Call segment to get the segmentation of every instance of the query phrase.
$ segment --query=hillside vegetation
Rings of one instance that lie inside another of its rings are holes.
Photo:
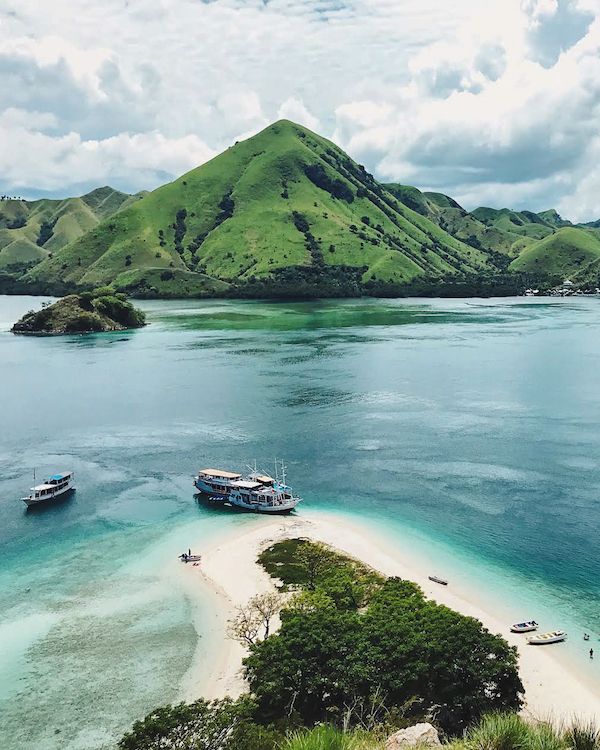
[[[573,227],[564,227],[541,240],[529,245],[511,264],[511,268],[517,271],[529,271],[534,272],[542,268],[544,273],[556,275],[562,278],[579,273],[600,259],[600,237],[591,230]]]
[[[15,275],[25,271],[83,235],[103,220],[138,198],[115,190],[109,187],[102,187],[80,197],[61,200],[44,199],[32,201],[5,199],[0,202],[0,272]]]
[[[436,278],[464,273],[478,274],[492,269],[487,254],[450,236],[434,222],[399,201],[334,144],[291,122],[281,120],[245,142],[238,143],[211,161],[156,190],[99,225],[32,269],[26,279],[36,284],[81,286],[107,284],[139,294],[168,294],[171,283],[185,273],[197,273],[194,293],[215,292],[215,283],[239,287],[267,279],[284,286],[328,277],[360,285],[373,281],[408,282],[417,277]]]
[[[106,285],[138,297],[234,296],[333,296],[422,294],[426,295],[515,294],[533,283],[541,288],[554,282],[556,272],[575,276],[589,258],[581,259],[581,237],[563,230],[581,230],[565,221],[553,209],[539,213],[481,207],[469,213],[451,197],[396,183],[383,185],[333,143],[292,122],[280,120],[248,140],[237,143],[212,160],[150,193],[128,196],[106,187],[65,201],[1,201],[0,206],[0,287],[3,291],[64,294]],[[562,241],[544,246],[543,261],[524,261],[542,240],[556,236]]]

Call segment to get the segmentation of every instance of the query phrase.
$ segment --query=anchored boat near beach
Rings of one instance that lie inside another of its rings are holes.
[[[538,627],[538,623],[532,620],[511,625],[511,632],[516,633],[523,633],[535,631]]]
[[[286,484],[285,466],[282,461],[280,468],[276,463],[276,477],[274,478],[257,470],[256,466],[248,475],[219,469],[202,469],[194,479],[194,485],[202,494],[213,500],[223,501],[238,509],[259,513],[274,514],[284,514],[292,512],[301,500],[299,496],[293,494],[291,487]],[[281,470],[281,480],[278,474]]]
[[[45,483],[32,487],[28,496],[21,498],[29,508],[30,507],[55,501],[60,498],[62,498],[76,489],[73,484],[74,476],[74,472],[64,472],[55,474],[48,478]]]
[[[543,645],[561,642],[567,639],[567,633],[563,631],[553,631],[529,637],[527,639],[528,644],[533,645]]]

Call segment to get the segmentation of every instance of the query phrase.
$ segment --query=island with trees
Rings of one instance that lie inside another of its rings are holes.
[[[407,580],[384,576],[363,563],[321,543],[297,538],[276,542],[260,553],[259,562],[278,585],[274,592],[254,596],[231,617],[227,634],[247,647],[244,670],[248,691],[239,697],[197,701],[159,708],[137,723],[118,743],[121,750],[156,750],[163,748],[198,750],[397,750],[392,738],[423,722],[431,723],[435,744],[440,744],[438,736],[455,750],[472,747],[514,750],[545,747],[536,732],[550,736],[551,729],[531,727],[516,714],[522,706],[524,689],[519,675],[516,649],[477,621],[426,598],[419,586]],[[559,733],[554,736],[553,750],[582,747]]]
[[[66,296],[51,304],[44,304],[40,310],[27,312],[11,329],[14,334],[45,335],[78,334],[117,331],[143,327],[145,323],[145,314],[130,303],[124,294],[114,292],[110,287]]]

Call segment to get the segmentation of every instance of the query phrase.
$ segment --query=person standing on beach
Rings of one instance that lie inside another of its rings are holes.
[[[591,648],[589,653],[590,659],[593,659],[593,648],[592,650]]]

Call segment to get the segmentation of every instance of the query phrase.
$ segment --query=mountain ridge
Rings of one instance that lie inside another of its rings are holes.
[[[0,226],[0,284],[21,291],[66,293],[108,284],[135,296],[169,297],[235,295],[243,296],[330,295],[373,293],[398,294],[472,285],[518,291],[533,277],[545,276],[544,263],[518,263],[519,256],[564,228],[577,228],[552,209],[539,213],[482,207],[468,213],[454,198],[396,183],[382,184],[334,143],[289,120],[279,120],[245,141],[238,142],[213,159],[149,193],[128,196],[105,186],[73,200],[31,202],[28,211],[13,205]],[[11,274],[11,263],[1,263],[11,236],[13,257],[21,259]],[[570,270],[569,264],[549,262],[547,277]],[[20,216],[27,213],[25,226],[10,229],[7,224]],[[558,251],[550,242],[539,251],[544,259]],[[569,258],[562,243],[561,256]]]

